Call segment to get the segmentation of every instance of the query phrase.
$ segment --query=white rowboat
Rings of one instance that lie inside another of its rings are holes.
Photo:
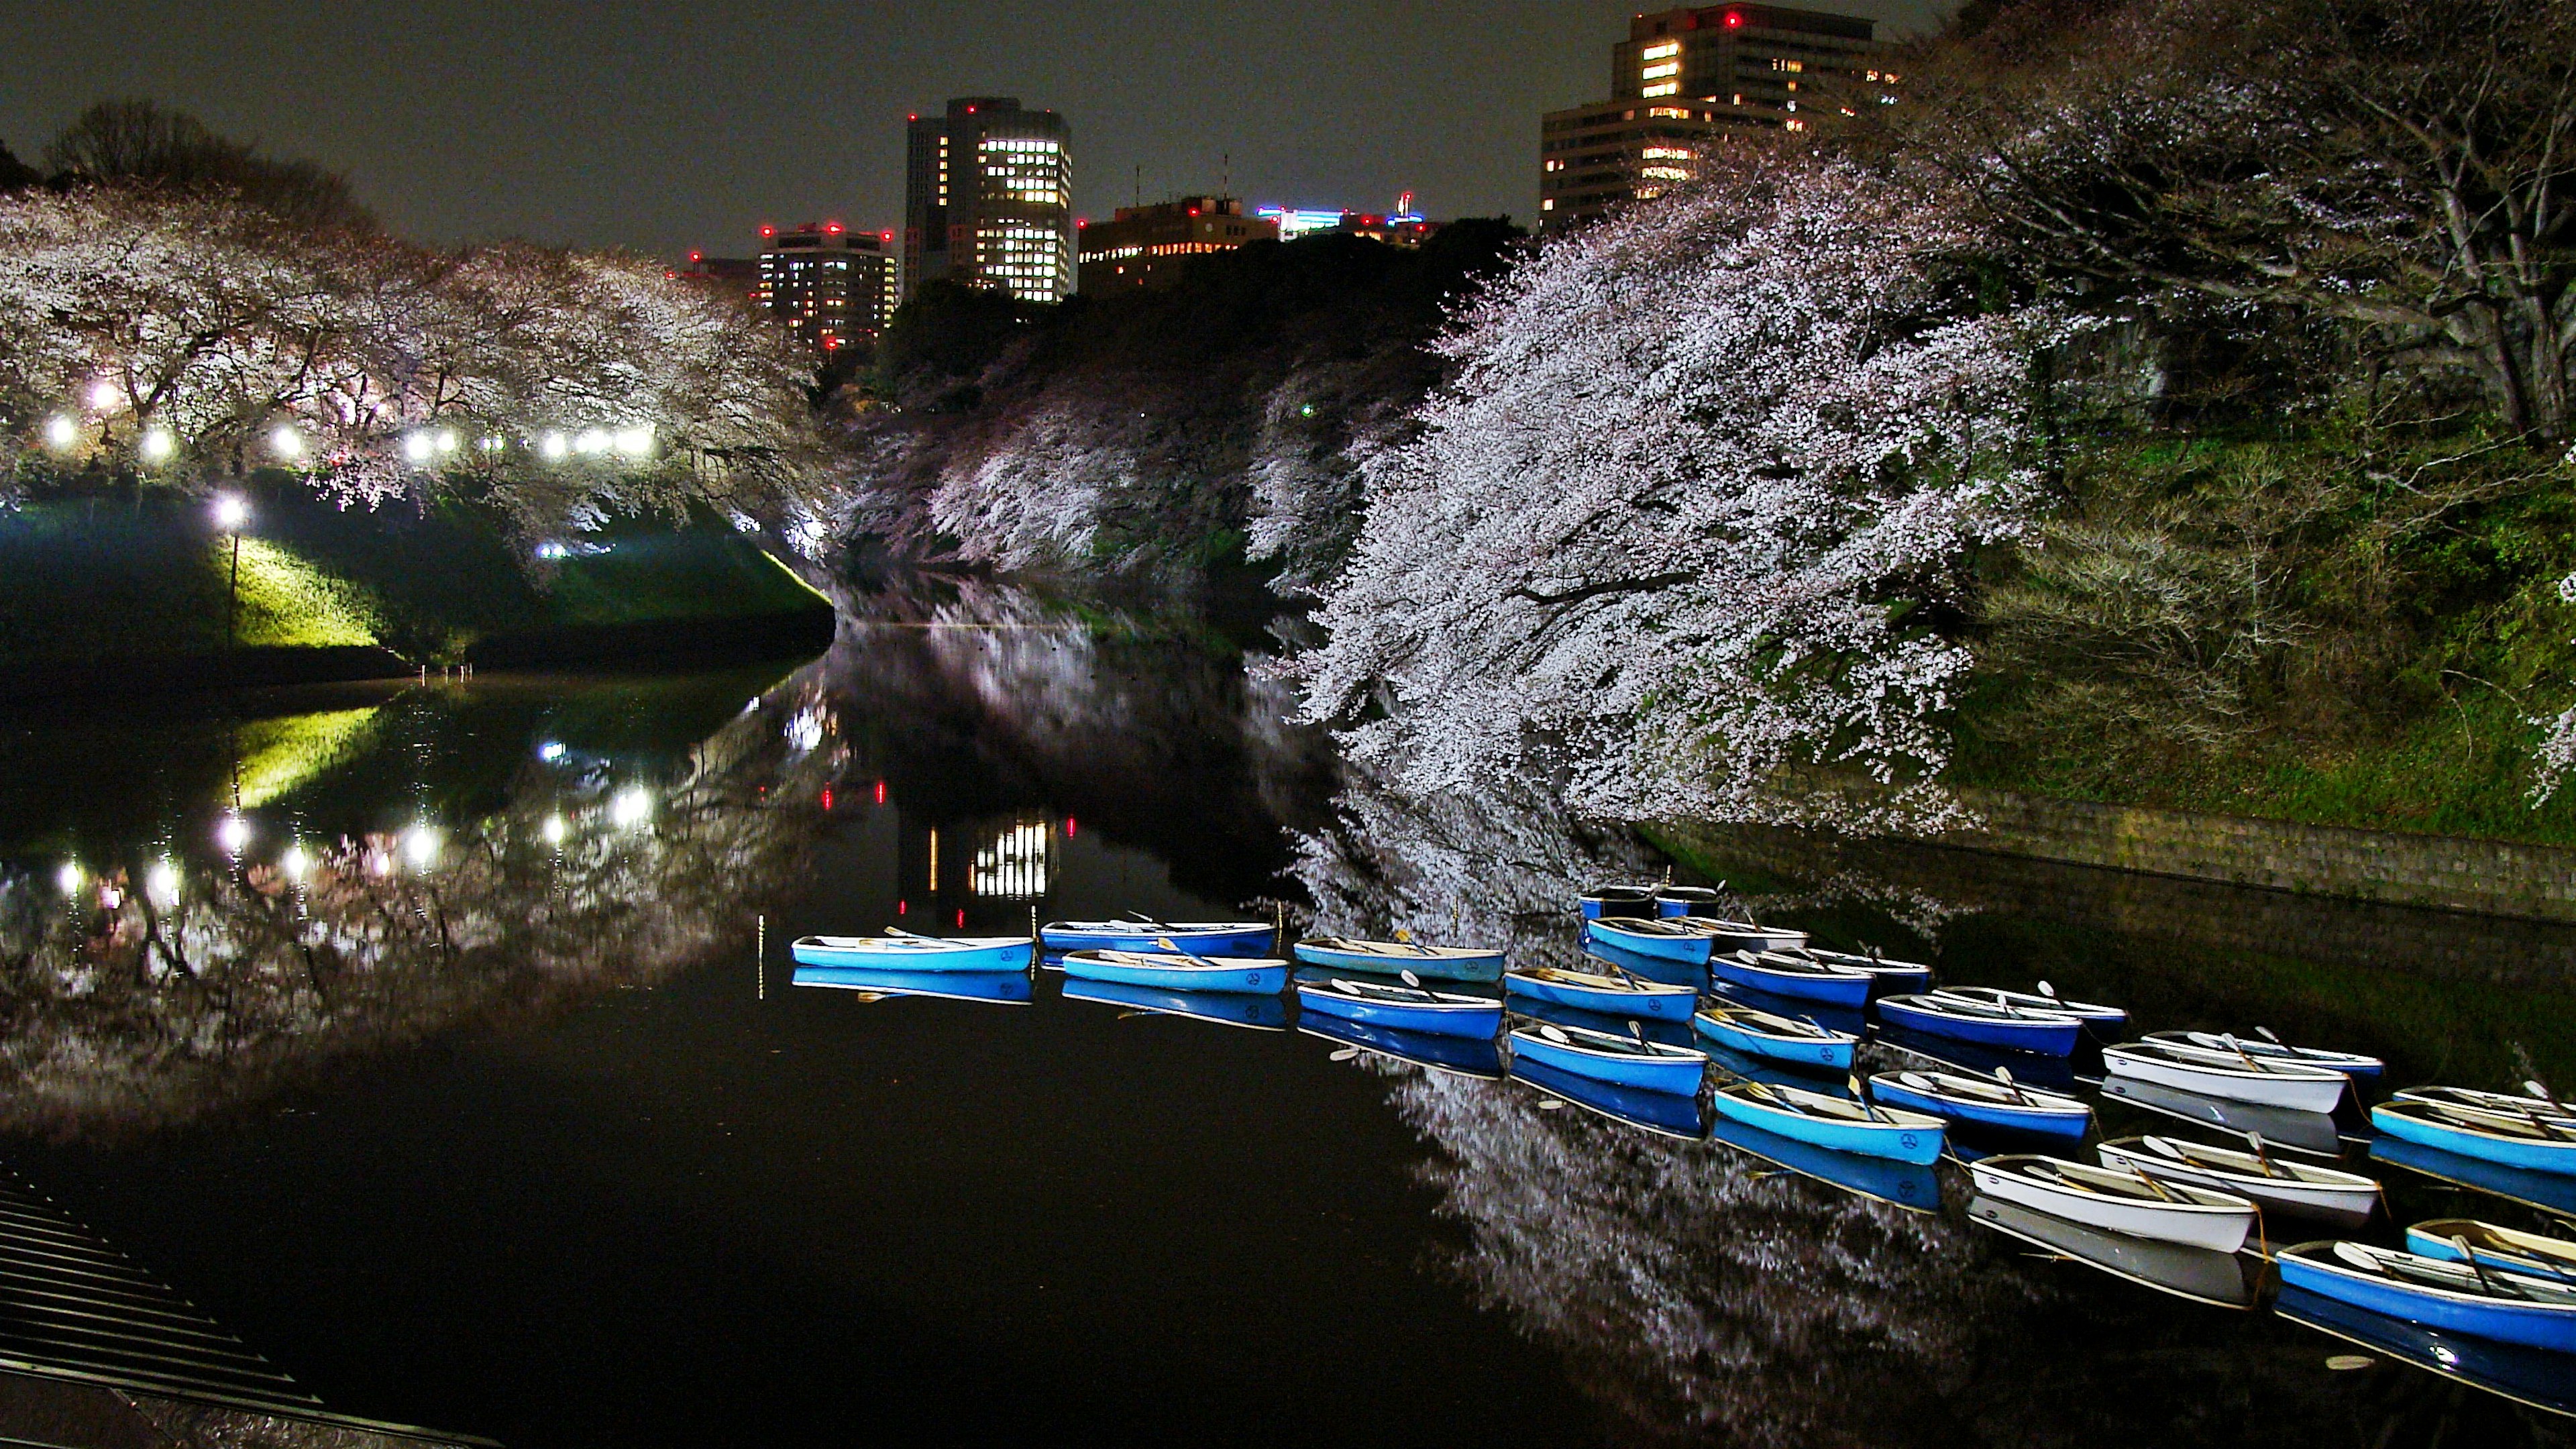
[[[1988,1157],[1969,1165],[1978,1193],[2087,1225],[2144,1238],[2232,1253],[2240,1249],[2255,1224],[2257,1209],[2251,1201],[2235,1194],[2178,1183],[2160,1183],[2134,1174],[2038,1155]]]
[[[2142,1041],[2103,1048],[2103,1060],[2107,1073],[2211,1097],[2323,1114],[2332,1112],[2345,1093],[2349,1080],[2343,1072],[2286,1060],[2248,1056],[2224,1048],[2210,1049],[2164,1041]]]
[[[2179,1181],[2241,1195],[2271,1209],[2352,1228],[2367,1223],[2382,1200],[2380,1183],[2368,1176],[2292,1162],[2262,1154],[2149,1135],[2101,1143],[2096,1150],[2106,1168],[2140,1171],[2164,1181]]]

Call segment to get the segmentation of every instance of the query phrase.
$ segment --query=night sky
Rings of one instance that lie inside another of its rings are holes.
[[[1428,215],[1535,215],[1537,114],[1607,96],[1609,53],[1633,7],[1596,0],[1492,0],[1488,3],[1148,3],[1144,0],[1062,0],[1051,4],[619,3],[615,0],[339,0],[260,4],[197,0],[10,0],[0,7],[0,141],[32,163],[48,138],[93,99],[140,95],[195,113],[219,130],[342,171],[396,232],[441,243],[519,235],[545,242],[745,255],[757,225],[830,218],[873,229],[900,225],[904,117],[961,93],[1008,94],[1064,113],[1073,129],[1077,211],[1096,216],[1131,198],[1140,165],[1146,197],[1216,188],[1229,151],[1234,189],[1253,202],[1385,210],[1408,188]],[[1846,0],[1819,5],[1915,30],[1929,25],[1939,0]]]

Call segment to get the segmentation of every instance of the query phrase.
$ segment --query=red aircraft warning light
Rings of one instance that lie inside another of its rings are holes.
[[[1729,10],[1724,14],[1723,23],[1727,28],[1734,28],[1741,27],[1745,21],[1741,11]]]

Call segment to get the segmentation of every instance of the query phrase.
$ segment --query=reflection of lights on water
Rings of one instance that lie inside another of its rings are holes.
[[[300,842],[290,845],[280,858],[279,869],[290,881],[301,882],[307,878],[312,866],[312,858]]]
[[[648,792],[639,785],[620,791],[613,797],[610,807],[611,819],[617,826],[630,828],[640,825],[650,817],[653,806]]]
[[[167,902],[175,900],[179,890],[180,881],[177,869],[171,861],[164,859],[155,863],[147,873],[146,884],[147,891],[156,901]]]
[[[66,862],[60,869],[56,878],[59,889],[66,895],[77,893],[85,882],[85,872],[77,862]]]
[[[800,711],[787,722],[783,729],[786,741],[798,752],[809,752],[820,744],[827,729],[823,712],[819,707],[810,707]]]
[[[1048,884],[1050,832],[1045,822],[1011,825],[994,842],[977,850],[970,872],[970,890],[977,895],[1008,898],[1033,899],[1044,895]]]
[[[249,822],[239,814],[228,814],[217,825],[215,836],[219,847],[229,855],[238,856],[250,842],[252,832]]]
[[[559,741],[546,741],[541,744],[538,750],[540,760],[551,763],[560,760],[566,754],[566,746]]]
[[[406,833],[403,839],[403,849],[406,860],[416,869],[426,869],[436,864],[440,854],[441,842],[438,832],[424,823],[416,826]]]
[[[540,825],[541,838],[549,845],[562,845],[569,830],[562,815],[548,815]]]
[[[2429,1345],[2429,1352],[2436,1361],[2447,1367],[2456,1366],[2458,1357],[2456,1351],[2443,1344],[2436,1343]]]

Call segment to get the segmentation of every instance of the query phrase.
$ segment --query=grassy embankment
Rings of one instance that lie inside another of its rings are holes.
[[[675,531],[654,521],[635,521],[583,539],[598,551],[524,567],[492,519],[471,508],[449,504],[421,514],[401,505],[371,515],[288,494],[262,498],[241,540],[232,648],[270,653],[375,646],[414,664],[446,664],[514,650],[561,658],[634,656],[712,626],[813,619],[829,610],[824,600],[773,559],[719,524]],[[0,516],[0,694],[10,674],[94,670],[109,684],[117,669],[220,658],[226,653],[230,550],[200,500],[146,494],[47,499]]]
[[[2576,699],[2576,612],[2557,587],[2576,567],[2576,464],[2465,435],[2403,440],[2322,426],[2250,436],[2117,437],[2078,446],[2066,466],[2069,502],[2038,544],[1990,559],[1975,636],[1982,668],[1961,712],[1952,781],[2065,798],[2413,832],[2576,845],[2576,783],[2534,807],[2535,753],[2548,718]]]

